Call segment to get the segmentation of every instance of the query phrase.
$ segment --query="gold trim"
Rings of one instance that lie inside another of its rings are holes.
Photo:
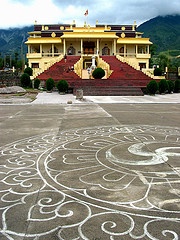
[[[125,33],[122,33],[121,36],[123,38],[125,38]]]
[[[55,38],[56,36],[55,32],[54,32],[51,34],[52,38]]]

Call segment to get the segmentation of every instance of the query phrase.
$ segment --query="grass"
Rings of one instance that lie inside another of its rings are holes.
[[[14,96],[23,96],[27,93],[16,93],[18,94],[14,94]]]

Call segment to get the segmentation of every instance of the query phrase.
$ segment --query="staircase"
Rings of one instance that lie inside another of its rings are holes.
[[[110,66],[110,67],[113,71],[111,75],[110,74],[110,79],[111,79],[134,80],[136,79],[141,80],[147,80],[147,82],[152,79],[149,77],[141,71],[140,70],[136,70],[130,66],[126,63],[120,61],[114,56],[102,56],[102,59],[107,62]]]
[[[62,79],[68,80],[75,79],[79,79],[79,76],[73,71],[71,71],[71,67],[74,67],[74,64],[81,58],[78,56],[67,56],[67,60],[66,63],[64,58],[60,61],[56,63],[51,67],[38,76],[38,77],[42,82],[42,80],[46,81],[49,78],[53,78],[55,82],[57,82]]]
[[[73,66],[77,63],[83,64],[79,61],[81,56],[67,56],[67,62],[63,59],[55,64],[47,70],[40,74],[38,78],[45,83],[48,78],[53,78],[56,83],[61,79],[65,79],[68,83],[69,87],[73,89],[74,94],[76,94],[76,90],[80,88],[83,89],[84,97],[89,95],[96,96],[100,95],[103,96],[133,96],[137,96],[143,95],[141,88],[145,88],[147,84],[152,79],[146,75],[139,70],[135,70],[134,68],[130,66],[126,63],[120,61],[114,56],[102,56],[103,61],[108,63],[112,71],[110,77],[107,79],[81,79],[75,72],[77,69],[75,71],[67,70]]]

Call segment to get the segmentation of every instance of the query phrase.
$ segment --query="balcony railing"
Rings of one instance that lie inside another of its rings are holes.
[[[133,58],[133,57],[140,58],[149,58],[152,56],[149,54],[145,53],[139,54],[141,53],[135,54],[137,53],[125,53],[127,54],[122,53],[118,53],[116,54],[122,57]]]

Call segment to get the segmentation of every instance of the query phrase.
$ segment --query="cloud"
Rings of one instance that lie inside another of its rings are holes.
[[[19,3],[24,4],[22,5],[27,5],[32,4],[36,1],[34,0],[10,0],[10,3],[14,4]]]
[[[180,7],[179,0],[171,0],[171,2],[168,0],[97,0],[82,0],[20,0],[6,0],[1,3],[0,28],[5,28],[8,26],[12,27],[16,26],[33,25],[36,19],[40,25],[41,24],[72,23],[73,20],[76,20],[76,24],[81,27],[86,19],[87,20],[84,14],[87,8],[89,12],[88,17],[88,24],[92,25],[96,25],[96,20],[103,24],[133,24],[135,19],[138,25],[150,19],[159,15],[161,16],[175,14],[180,14]],[[7,18],[7,12],[11,17],[12,18]]]

